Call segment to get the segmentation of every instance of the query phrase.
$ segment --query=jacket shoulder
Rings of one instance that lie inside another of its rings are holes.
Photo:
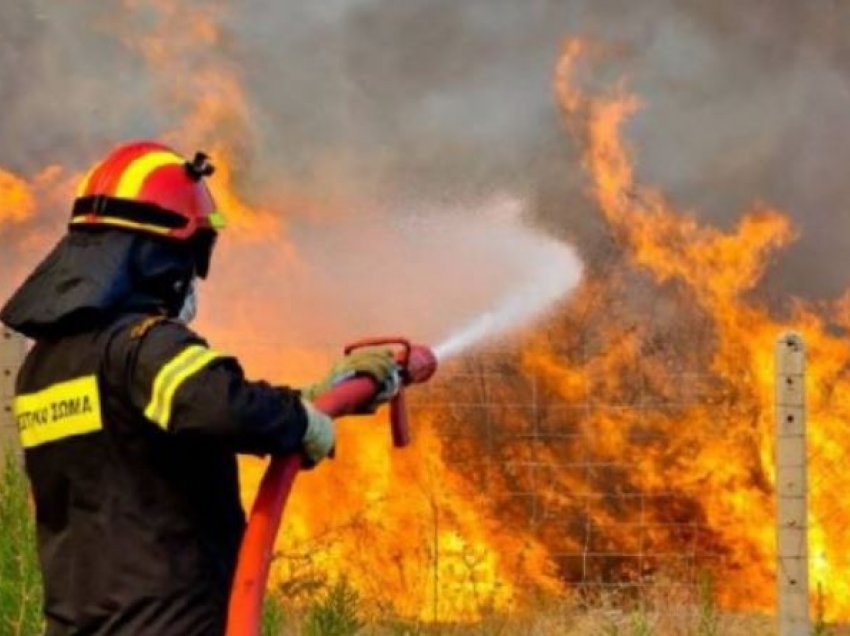
[[[208,346],[206,340],[179,321],[158,315],[141,315],[127,318],[112,332],[107,349],[106,363],[112,370],[132,368],[140,364],[144,366],[162,364],[188,346],[195,345]]]
[[[207,344],[205,339],[191,329],[184,323],[178,320],[161,315],[139,315],[126,319],[113,335],[133,347],[150,344],[156,342],[163,344],[172,343]]]
[[[161,315],[151,315],[132,322],[129,328],[129,338],[132,340],[137,340],[143,338],[153,327],[170,319],[165,316]]]

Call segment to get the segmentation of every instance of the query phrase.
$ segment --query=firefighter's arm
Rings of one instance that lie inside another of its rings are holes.
[[[132,404],[141,411],[151,424],[173,434],[186,436],[197,435],[215,439],[236,452],[259,454],[286,454],[302,448],[310,419],[298,391],[287,387],[273,386],[265,382],[247,380],[237,359],[208,348],[207,343],[181,323],[170,321],[158,321],[143,331],[138,325],[128,330],[125,338],[119,338],[109,357],[111,362],[123,366],[125,382]]]

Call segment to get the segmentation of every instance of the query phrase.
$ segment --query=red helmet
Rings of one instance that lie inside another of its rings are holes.
[[[71,227],[110,226],[185,241],[192,239],[200,232],[213,235],[226,224],[223,215],[217,211],[212,196],[203,179],[215,170],[204,153],[197,153],[192,161],[188,161],[169,147],[156,142],[140,141],[119,146],[86,174],[78,188],[70,223]]]

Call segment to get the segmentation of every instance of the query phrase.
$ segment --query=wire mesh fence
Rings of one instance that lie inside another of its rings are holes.
[[[663,412],[667,416],[705,400],[712,378],[700,373],[680,374],[680,390],[664,402],[655,394],[638,390],[627,401],[612,401],[593,389],[606,381],[589,374],[583,378],[584,386],[576,401],[569,403],[549,388],[543,375],[522,367],[519,351],[500,351],[478,354],[444,366],[435,382],[410,394],[415,409],[438,411],[439,431],[447,441],[448,465],[457,464],[489,498],[503,517],[521,525],[546,546],[563,583],[589,602],[639,602],[647,588],[683,599],[696,599],[705,573],[717,571],[725,555],[714,540],[714,530],[699,513],[699,489],[666,482],[660,474],[651,488],[635,477],[647,468],[638,457],[642,445],[658,445],[658,429],[640,430],[642,414]],[[594,430],[593,423],[601,418],[616,423],[625,412],[630,416],[622,425],[633,429],[626,436],[630,444],[620,449],[606,447],[606,429]]]
[[[766,608],[774,602],[773,485],[756,448],[745,448],[764,433],[763,422],[772,428],[773,404],[755,403],[752,394],[729,385],[738,380],[745,387],[751,378],[732,378],[681,367],[675,356],[649,356],[639,347],[627,361],[608,369],[593,351],[550,350],[548,359],[564,362],[557,370],[525,349],[491,349],[445,362],[435,380],[408,393],[415,433],[417,419],[427,418],[439,436],[444,467],[466,480],[503,527],[526,534],[543,545],[561,583],[588,604],[634,605],[654,598],[684,609],[699,601],[707,578],[712,578],[726,603]],[[812,601],[836,599],[849,584],[850,555],[836,539],[850,519],[850,502],[833,488],[845,470],[845,448],[821,444],[809,446],[809,568],[812,578]],[[14,431],[7,403],[22,344],[6,338],[0,365],[4,431]],[[743,505],[761,505],[723,518],[710,506],[739,497],[735,484],[713,476],[733,467],[732,477],[745,474],[748,480],[736,486],[749,493]],[[247,360],[283,356],[280,343],[236,341],[220,343],[223,349],[243,354]],[[318,369],[334,357],[334,348],[310,348],[309,356]],[[728,453],[727,464],[702,465]],[[752,436],[740,438],[743,420]],[[458,578],[474,576],[475,564]],[[720,443],[728,436],[737,437],[730,446]],[[718,485],[728,484],[728,491],[718,492]],[[840,418],[831,425],[848,426]],[[338,529],[342,536],[354,525]]]

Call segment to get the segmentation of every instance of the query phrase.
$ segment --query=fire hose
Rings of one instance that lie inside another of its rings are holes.
[[[303,459],[299,452],[272,459],[264,475],[250,514],[240,550],[229,603],[226,636],[258,636],[260,632],[263,600],[275,542],[284,509],[297,474],[301,468]],[[393,445],[398,448],[408,445],[410,441],[404,386],[428,381],[436,371],[437,363],[435,355],[428,347],[412,344],[404,338],[375,338],[356,342],[345,347],[346,356],[358,348],[380,346],[395,346],[399,348],[395,355],[402,386],[390,402],[390,422]],[[331,417],[358,414],[371,403],[382,389],[375,380],[367,376],[356,376],[335,386],[315,399],[314,406]]]

